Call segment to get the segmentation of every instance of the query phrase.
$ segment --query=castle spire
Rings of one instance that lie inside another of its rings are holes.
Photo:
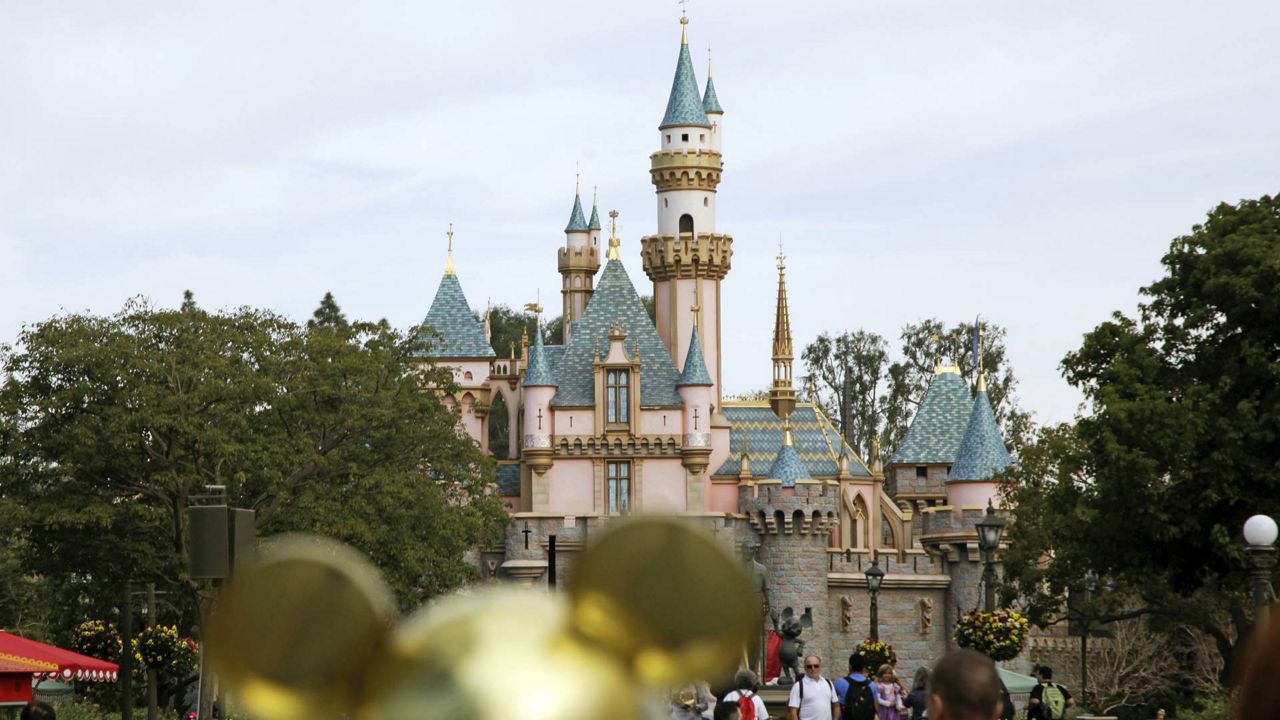
[[[452,244],[453,236],[452,223],[450,223],[447,233],[448,240],[447,259],[445,271],[445,275],[456,275],[454,266]]]
[[[688,44],[687,30],[688,18],[681,16],[682,32],[681,45],[675,74],[665,114],[659,129],[675,126],[694,126],[711,127],[703,107],[702,99],[699,93]]]
[[[597,231],[601,230],[601,224],[598,212],[598,188],[593,185],[593,201],[592,210],[588,224],[588,229],[592,231]]]
[[[785,258],[780,241],[777,267],[779,272],[773,345],[773,382],[770,391],[770,405],[777,416],[784,421],[784,445],[789,444],[790,436],[788,418],[796,403],[796,395],[792,383],[792,371],[793,351],[786,291]]]
[[[580,196],[580,173],[575,169],[575,198],[569,221],[565,229],[565,233],[588,232],[589,230],[583,211]]]
[[[711,53],[710,46],[708,46],[708,65],[707,80],[703,97],[702,104],[704,112],[708,114],[723,114],[724,111],[719,102],[714,86],[712,78],[712,72]]]

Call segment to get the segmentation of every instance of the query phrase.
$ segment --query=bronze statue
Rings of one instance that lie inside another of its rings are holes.
[[[799,680],[803,675],[801,664],[804,654],[804,641],[800,639],[803,629],[812,626],[811,609],[806,608],[804,615],[797,616],[791,607],[783,609],[780,625],[777,613],[771,616],[775,630],[781,638],[781,644],[779,648],[779,657],[782,673],[779,679],[779,684],[790,684]]]

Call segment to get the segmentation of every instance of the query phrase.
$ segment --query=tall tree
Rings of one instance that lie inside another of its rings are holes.
[[[861,457],[872,459],[876,449],[876,442],[881,434],[885,400],[882,395],[885,385],[888,356],[887,341],[876,333],[858,330],[832,335],[822,333],[802,351],[802,359],[805,363],[810,394],[816,389],[816,398],[826,414],[835,421],[845,439]]]
[[[1117,313],[1085,336],[1083,345],[1063,361],[1064,376],[1084,393],[1089,409],[1072,425],[1046,430],[1022,456],[1012,475],[1009,493],[1016,507],[1006,568],[1010,587],[1045,621],[1061,609],[1059,601],[1071,584],[1089,575],[1105,579],[1120,591],[1094,597],[1094,614],[1115,613],[1111,598],[1127,595],[1143,600],[1139,612],[1202,629],[1213,637],[1227,673],[1239,642],[1251,628],[1241,527],[1248,515],[1280,512],[1280,263],[1280,200],[1265,197],[1217,207],[1188,235],[1175,239],[1162,260],[1166,275],[1144,289],[1136,318]],[[1047,547],[1052,549],[1052,563],[1043,561]]]
[[[423,341],[384,323],[351,322],[328,296],[305,327],[252,308],[210,314],[187,301],[180,310],[159,309],[137,299],[113,316],[61,315],[27,328],[2,359],[7,378],[0,392],[0,437],[9,460],[0,468],[0,494],[18,504],[24,567],[34,574],[83,584],[74,595],[90,605],[114,602],[112,582],[128,577],[187,590],[187,611],[194,613],[192,586],[181,583],[186,559],[186,510],[191,496],[210,484],[225,485],[232,502],[257,509],[261,532],[310,529],[354,543],[380,563],[407,607],[469,576],[458,546],[488,540],[504,521],[498,499],[487,490],[492,465],[474,443],[459,432],[454,414],[422,386],[450,387],[450,374],[422,361]]]

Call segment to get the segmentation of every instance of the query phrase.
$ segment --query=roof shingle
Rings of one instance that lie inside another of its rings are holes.
[[[737,476],[740,472],[744,438],[747,442],[752,460],[751,469],[756,473],[774,464],[782,449],[783,423],[773,412],[766,402],[738,401],[727,401],[720,410],[731,425],[729,458],[714,472],[716,476]],[[849,473],[856,477],[870,477],[870,471],[827,418],[810,403],[800,402],[790,416],[790,425],[795,449],[809,477],[832,478],[839,474],[839,457],[842,451],[849,455]]]
[[[957,372],[943,371],[935,375],[901,445],[893,454],[890,464],[948,464],[954,461],[966,428],[973,403],[968,386]]]
[[[975,398],[967,427],[952,466],[949,480],[954,481],[977,481],[988,480],[1010,465],[1011,458],[1000,434],[986,390],[981,386]]]
[[[439,337],[428,337],[430,345],[424,355],[433,358],[493,358],[497,355],[485,337],[483,323],[475,319],[456,275],[447,272],[442,278],[423,325],[439,333]]]

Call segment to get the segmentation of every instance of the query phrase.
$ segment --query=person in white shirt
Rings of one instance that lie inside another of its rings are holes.
[[[821,676],[821,659],[815,655],[809,655],[804,660],[805,675],[793,685],[788,704],[788,720],[833,720],[840,715],[839,699],[831,682]]]
[[[740,698],[747,698],[751,700],[755,708],[755,720],[767,720],[769,716],[764,702],[754,690],[756,679],[755,673],[749,670],[741,670],[735,677],[735,685],[737,689],[726,694],[721,702],[739,704]]]

